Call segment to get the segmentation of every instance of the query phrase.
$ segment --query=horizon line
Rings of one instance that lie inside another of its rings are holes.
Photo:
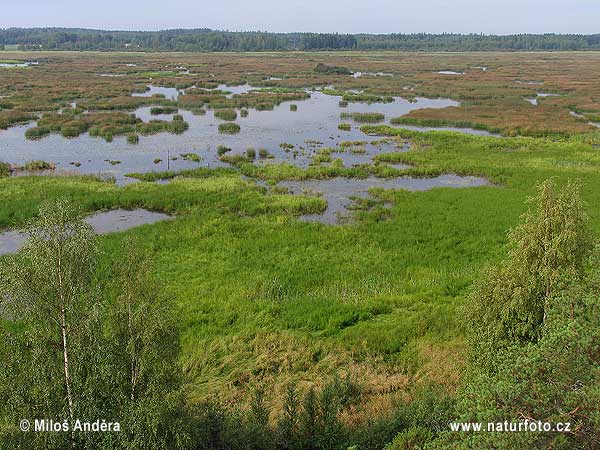
[[[548,32],[538,33],[530,32],[508,33],[504,34],[479,32],[428,32],[424,31],[420,32],[387,32],[383,33],[365,32],[342,32],[332,31],[328,32],[316,31],[295,31],[283,32],[263,30],[239,30],[215,29],[206,27],[188,28],[137,29],[99,28],[74,27],[56,26],[31,26],[27,27],[9,26],[0,26],[0,30],[73,30],[101,32],[158,33],[176,31],[199,31],[229,33],[257,33],[283,35],[308,34],[326,35],[330,34],[355,36],[362,35],[374,36],[397,35],[428,35],[441,36],[445,35],[456,36],[473,36],[498,37],[521,36],[543,36],[547,35],[562,36],[593,36],[600,35],[600,32],[596,33],[572,33]]]

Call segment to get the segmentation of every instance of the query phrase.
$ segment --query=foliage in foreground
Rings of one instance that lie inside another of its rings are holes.
[[[2,319],[0,353],[7,363],[0,368],[0,419],[3,426],[0,432],[0,444],[7,448],[45,448],[130,449],[179,448],[202,449],[345,449],[356,442],[364,449],[379,449],[399,431],[424,422],[432,431],[440,430],[450,417],[453,402],[443,395],[425,391],[417,395],[418,400],[408,404],[399,402],[388,417],[372,419],[357,427],[344,421],[342,413],[353,408],[361,398],[361,389],[348,376],[302,394],[291,384],[288,389],[282,413],[272,421],[263,391],[258,389],[249,409],[227,406],[217,399],[190,405],[184,401],[181,373],[178,363],[178,333],[173,324],[171,308],[149,276],[147,262],[143,256],[130,249],[124,258],[107,267],[102,266],[95,235],[71,203],[61,200],[41,205],[39,216],[29,225],[30,240],[19,253],[3,261],[1,268]],[[23,433],[17,428],[21,418],[67,421],[72,429],[75,420],[94,422],[97,418],[120,422],[120,432],[96,433],[66,432],[42,433]]]
[[[565,449],[580,448],[597,448],[600,444],[600,415],[597,408],[600,403],[600,276],[598,248],[588,261],[591,240],[577,185],[570,183],[561,190],[550,180],[540,186],[534,209],[525,215],[523,224],[510,233],[512,248],[506,260],[488,271],[475,287],[470,304],[473,361],[470,376],[459,401],[457,422],[480,422],[485,428],[488,423],[538,421],[553,424],[570,423],[570,432],[459,432],[443,434],[430,448],[500,448],[504,449],[547,448]]]
[[[489,268],[475,285],[468,311],[468,316],[476,337],[473,341],[474,354],[482,365],[493,365],[489,358],[493,360],[498,350],[511,345],[536,342],[540,336],[549,301],[564,285],[581,282],[592,241],[588,227],[588,219],[579,195],[580,186],[570,182],[559,192],[553,180],[546,180],[539,188],[539,196],[528,201],[535,206],[522,217],[523,223],[510,232],[509,237],[511,248],[505,261]]]
[[[0,353],[4,362],[0,368],[0,416],[4,426],[0,430],[0,443],[7,448],[62,448],[68,445],[79,448],[178,448],[183,441],[181,381],[177,363],[178,341],[168,304],[148,278],[143,259],[131,252],[126,261],[109,268],[98,268],[98,251],[94,232],[69,202],[60,201],[41,206],[39,217],[27,228],[30,238],[21,252],[3,262],[0,271],[1,328]],[[22,433],[17,426],[22,418],[51,420],[70,423],[70,432],[46,433]],[[123,431],[118,433],[72,433],[76,419],[92,422],[97,420],[118,421]]]
[[[577,187],[572,183],[561,191],[550,181],[543,185],[532,212],[525,216],[523,225],[511,233],[512,245],[507,260],[497,267],[527,267],[522,271],[502,271],[501,281],[484,277],[473,293],[473,307],[488,309],[492,329],[499,316],[505,336],[498,345],[480,345],[485,358],[475,358],[470,379],[461,395],[456,416],[452,412],[452,402],[436,398],[435,392],[419,397],[410,405],[398,405],[389,418],[374,419],[363,427],[349,427],[342,419],[337,405],[351,406],[355,396],[351,389],[328,388],[286,403],[285,410],[296,410],[296,423],[305,424],[313,416],[318,430],[310,440],[301,438],[307,434],[305,426],[292,427],[299,442],[289,449],[327,448],[342,449],[354,445],[359,449],[378,449],[391,440],[390,449],[430,446],[434,448],[593,448],[598,445],[598,357],[599,351],[598,276],[587,267],[597,268],[597,258],[587,264],[588,252],[583,244],[591,241]],[[180,436],[159,444],[165,448],[271,448],[278,443],[276,432],[286,415],[278,417],[275,424],[264,421],[270,412],[258,394],[250,409],[233,409],[215,401],[183,409],[179,391],[175,388],[173,397],[142,401],[137,413],[126,413],[122,423],[133,423],[138,427],[127,437],[118,436],[111,442],[82,442],[90,448],[141,448],[155,435],[146,431],[171,420],[170,430],[180,430]],[[125,289],[120,281],[88,294],[88,285],[96,283],[87,270],[77,270],[82,276],[76,284],[79,295],[69,304],[88,332],[73,331],[74,351],[93,348],[99,339],[112,352],[110,361],[130,361],[140,343],[154,341],[130,339],[124,325],[125,310],[131,298],[146,298],[143,287],[147,282]],[[23,386],[36,375],[32,370],[21,376],[20,367],[32,367],[28,358],[38,357],[55,374],[49,396],[50,403],[68,414],[64,395],[51,394],[67,390],[62,369],[62,355],[59,351],[51,358],[39,351],[31,354],[16,345],[29,330],[40,330],[25,317],[18,323],[10,316],[2,323],[8,348],[2,349],[4,360],[18,362],[3,369],[2,396],[9,390],[13,379],[23,379]],[[432,441],[453,417],[462,421],[501,421],[528,418],[555,423],[559,421],[572,423],[574,434],[541,433],[512,433],[444,434]],[[83,411],[102,411],[114,401],[105,381],[103,394],[88,398],[84,380],[73,374],[73,392],[90,403]],[[151,346],[146,359],[156,377],[175,364],[166,357]],[[132,374],[123,366],[115,369],[98,353],[88,366],[102,368],[101,375],[90,369],[91,375],[101,382],[108,373]],[[114,278],[98,271],[97,278],[119,280],[118,274],[133,283],[138,279],[133,257],[114,270]],[[24,392],[31,396],[42,394],[21,389],[19,395],[1,403],[8,411],[35,403],[13,401]],[[518,297],[504,298],[504,286],[524,286],[537,286],[535,290],[521,289]],[[105,300],[91,302],[97,309],[83,311],[77,306],[80,298],[96,298],[92,293]],[[131,403],[131,382],[121,381],[128,388],[119,389],[121,406]],[[474,348],[498,335],[483,333],[476,327]],[[4,424],[14,427],[21,411],[2,414]],[[21,436],[3,430],[10,448],[20,445],[14,440]],[[72,363],[76,372],[87,365],[74,355]],[[523,329],[528,330],[521,340],[510,340]],[[150,333],[153,327],[141,321],[137,331],[147,328]],[[122,305],[109,315],[107,305]],[[62,442],[45,442],[50,449]],[[503,308],[510,312],[505,317],[498,310]],[[55,336],[48,327],[48,340]],[[412,408],[422,412],[412,417]],[[490,293],[490,285],[499,287]],[[323,393],[329,389],[337,394]],[[484,322],[474,322],[480,328]]]
[[[282,412],[275,422],[268,422],[269,412],[265,407],[263,392],[258,390],[249,410],[227,408],[217,401],[207,401],[194,408],[194,442],[197,449],[208,450],[244,450],[248,449],[265,450],[344,450],[351,448],[366,450],[382,449],[398,430],[408,434],[414,429],[424,430],[429,437],[444,429],[453,412],[453,401],[438,389],[431,387],[418,391],[415,399],[407,405],[401,402],[395,406],[392,413],[383,417],[373,417],[363,424],[350,424],[343,421],[341,414],[357,402],[360,392],[350,379],[335,379],[318,390],[310,390],[302,397],[293,386],[288,386]]]
[[[523,449],[551,448],[558,449],[591,449],[600,447],[600,415],[598,408],[600,400],[600,273],[597,268],[598,261],[597,256],[592,262],[595,266],[594,272],[582,283],[573,286],[554,296],[548,304],[546,317],[538,342],[509,348],[498,353],[496,357],[497,370],[492,373],[483,372],[475,373],[467,385],[457,408],[460,412],[456,421],[490,423],[527,421],[534,423],[540,421],[552,424],[570,423],[570,432],[507,432],[447,433],[432,448],[449,448],[463,449],[484,448]]]

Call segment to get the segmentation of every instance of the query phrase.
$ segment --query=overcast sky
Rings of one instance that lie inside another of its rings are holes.
[[[1,0],[0,15],[0,27],[25,27],[44,26],[150,30],[174,28],[206,28],[236,30],[261,30],[281,32],[300,31],[355,33],[428,32],[449,32],[499,34],[524,33],[600,33],[600,0],[90,0]]]

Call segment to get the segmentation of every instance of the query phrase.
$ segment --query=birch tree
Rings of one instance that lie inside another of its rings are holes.
[[[77,340],[85,315],[94,308],[92,282],[95,266],[97,249],[95,232],[82,218],[76,207],[65,199],[41,205],[38,217],[28,224],[26,231],[29,238],[20,252],[7,260],[0,269],[0,286],[1,312],[5,320],[22,329],[27,342],[27,347],[31,352],[32,369],[40,371],[37,381],[40,385],[32,387],[32,392],[40,391],[46,394],[34,394],[29,400],[39,407],[39,412],[47,414],[56,413],[56,407],[61,407],[71,422],[75,419],[78,395],[74,388],[73,371],[74,361],[86,355],[74,355],[72,351],[73,345]]]

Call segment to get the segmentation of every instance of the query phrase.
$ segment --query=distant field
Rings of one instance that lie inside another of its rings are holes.
[[[0,95],[9,97],[0,100],[0,124],[10,109],[21,111],[55,110],[69,100],[78,99],[96,108],[114,109],[134,90],[139,90],[151,81],[156,84],[175,87],[208,86],[220,82],[235,84],[249,82],[257,86],[290,88],[334,85],[338,90],[361,89],[365,94],[402,96],[406,98],[423,97],[443,97],[460,101],[462,105],[438,110],[420,110],[401,118],[404,123],[438,126],[445,125],[473,126],[510,135],[543,135],[593,132],[595,128],[591,123],[600,122],[600,108],[596,100],[600,95],[600,54],[592,52],[536,53],[405,53],[397,52],[241,53],[200,54],[172,53],[149,54],[139,53],[73,53],[11,52],[10,60],[38,60],[42,63],[29,73],[0,70]],[[359,77],[314,72],[318,62],[366,74]],[[184,73],[176,67],[185,67],[191,73]],[[537,106],[525,101],[537,98]],[[100,74],[120,76],[100,78]],[[536,97],[538,93],[557,95]],[[369,76],[378,73],[392,76]]]

